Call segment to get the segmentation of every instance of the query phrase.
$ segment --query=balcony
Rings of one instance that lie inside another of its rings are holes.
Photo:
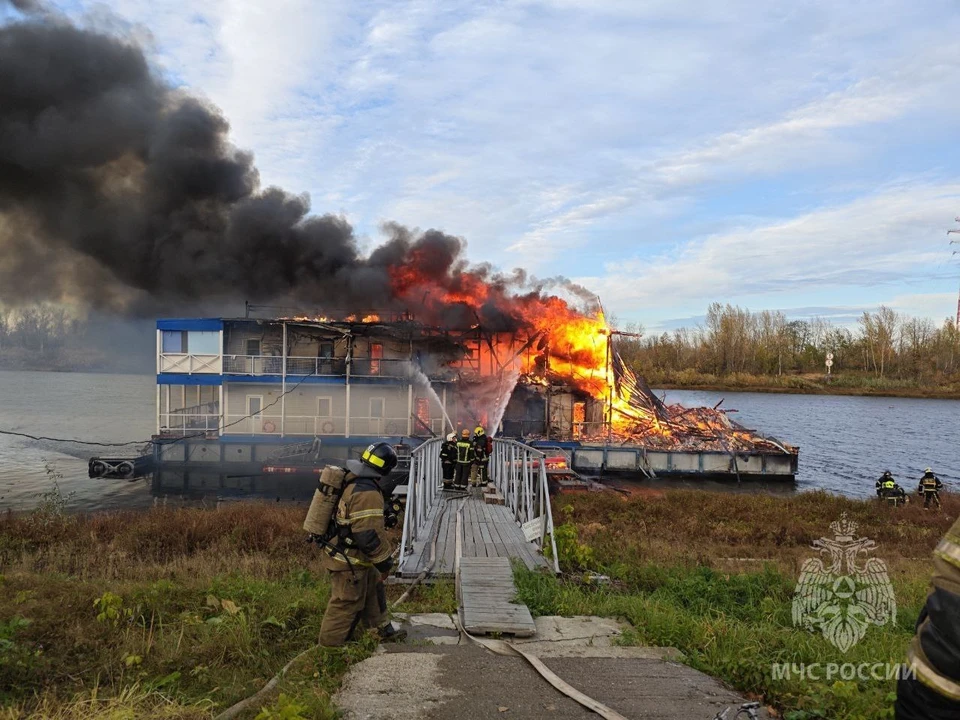
[[[221,356],[217,354],[160,353],[159,372],[164,373],[199,374],[220,374],[222,370]]]
[[[283,375],[283,357],[276,356],[225,355],[222,362],[223,374],[230,375]],[[291,356],[286,358],[286,376],[312,376],[345,377],[347,370],[347,358],[311,357],[303,357]],[[404,359],[353,358],[351,366],[351,377],[374,377],[407,378],[410,374],[410,362]]]

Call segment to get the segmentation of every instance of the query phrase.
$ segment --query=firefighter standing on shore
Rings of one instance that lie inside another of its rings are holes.
[[[876,491],[877,497],[881,500],[885,498],[887,491],[892,491],[896,485],[895,480],[889,470],[886,470],[880,478],[876,482]]]
[[[941,540],[934,552],[934,572],[931,591],[917,621],[916,634],[908,650],[907,663],[908,672],[898,680],[895,720],[946,720],[960,718],[960,520],[958,520]]]
[[[455,433],[449,433],[441,446],[440,456],[443,484],[444,489],[450,489],[453,485],[457,460],[457,446]]]
[[[386,596],[383,581],[392,566],[392,545],[385,533],[384,518],[385,499],[379,482],[397,465],[397,455],[390,444],[382,442],[370,445],[363,453],[360,461],[349,459],[334,520],[336,532],[324,546],[321,558],[322,566],[331,573],[331,596],[322,619],[319,641],[322,646],[340,646],[349,641],[360,623],[377,630],[382,640],[401,640],[406,634],[388,622]]]
[[[456,470],[454,483],[454,487],[458,489],[467,489],[475,459],[475,453],[474,444],[471,439],[469,430],[465,428],[462,431],[460,440],[456,444]]]
[[[487,436],[482,426],[477,426],[474,432],[473,439],[475,456],[474,465],[474,469],[471,473],[471,484],[479,486],[484,486],[489,481],[488,470],[490,453],[492,449],[490,440]]]
[[[920,480],[918,488],[918,495],[922,495],[924,499],[924,509],[928,509],[931,503],[935,503],[937,509],[941,507],[939,492],[943,489],[943,484],[937,476],[933,472],[930,467],[926,468],[923,476]]]

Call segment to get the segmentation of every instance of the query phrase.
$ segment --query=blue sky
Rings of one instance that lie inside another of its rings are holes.
[[[705,3],[680,0],[517,0],[513,2],[354,2],[334,0],[212,0],[192,5],[168,0],[76,1],[58,5],[84,24],[130,24],[169,79],[216,102],[230,120],[235,144],[254,150],[263,182],[310,194],[315,212],[343,212],[372,247],[381,221],[394,220],[423,229],[434,227],[467,238],[469,258],[509,269],[522,265],[538,276],[565,275],[591,287],[622,322],[640,322],[649,329],[668,328],[702,315],[709,301],[731,302],[755,309],[782,309],[795,318],[817,314],[843,322],[881,304],[939,321],[955,312],[960,267],[950,254],[946,232],[960,213],[960,153],[956,120],[960,109],[960,10],[953,0],[742,2]]]

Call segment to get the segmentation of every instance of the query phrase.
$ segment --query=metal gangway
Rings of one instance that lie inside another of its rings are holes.
[[[485,558],[501,557],[520,560],[530,568],[548,567],[559,573],[544,453],[517,441],[493,438],[493,452],[489,461],[489,478],[497,493],[487,493],[487,498],[478,488],[465,495],[443,490],[439,455],[442,439],[431,439],[412,451],[399,563],[397,572],[400,577],[415,577],[424,573],[433,577],[453,577],[458,556]],[[543,552],[548,541],[551,549],[549,559]]]

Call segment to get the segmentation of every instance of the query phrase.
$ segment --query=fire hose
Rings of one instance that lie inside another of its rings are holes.
[[[582,693],[565,682],[544,664],[538,657],[523,651],[507,641],[475,637],[465,630],[457,616],[454,620],[460,632],[475,643],[498,655],[524,658],[548,683],[560,692],[607,720],[628,720],[623,715]],[[215,717],[214,720],[231,720],[243,711],[261,700],[271,692],[290,668],[303,658],[321,646],[317,644],[300,653],[290,661],[257,693],[237,703]],[[436,551],[442,516],[449,507],[445,504],[436,520],[430,543],[430,560],[427,566],[414,580],[409,587],[390,607],[396,607],[404,602],[412,592],[427,576],[432,570],[436,562]],[[462,554],[462,509],[467,499],[463,498],[456,512],[457,529],[455,562],[458,592],[459,596],[459,561]],[[455,498],[447,498],[448,502]]]
[[[321,647],[317,644],[305,650],[291,660],[262,688],[256,693],[236,703],[221,713],[215,716],[213,720],[231,720],[242,712],[265,698],[271,691],[275,689],[282,677],[300,660]],[[392,609],[406,601],[412,592],[427,576],[432,570],[436,561],[436,550],[440,525],[440,519],[447,509],[447,505],[443,506],[435,524],[431,539],[430,561],[428,565],[414,580],[409,587],[395,602],[390,605]],[[456,516],[460,519],[460,507]]]
[[[527,661],[540,675],[558,691],[607,720],[628,720],[625,716],[579,691],[564,681],[551,670],[537,657],[520,649],[515,645],[503,640],[481,638],[471,635],[463,626],[458,616],[455,621],[460,632],[475,643],[498,655],[520,657]],[[456,519],[457,525],[455,563],[458,600],[460,593],[460,567],[462,527],[462,506],[458,508]]]

